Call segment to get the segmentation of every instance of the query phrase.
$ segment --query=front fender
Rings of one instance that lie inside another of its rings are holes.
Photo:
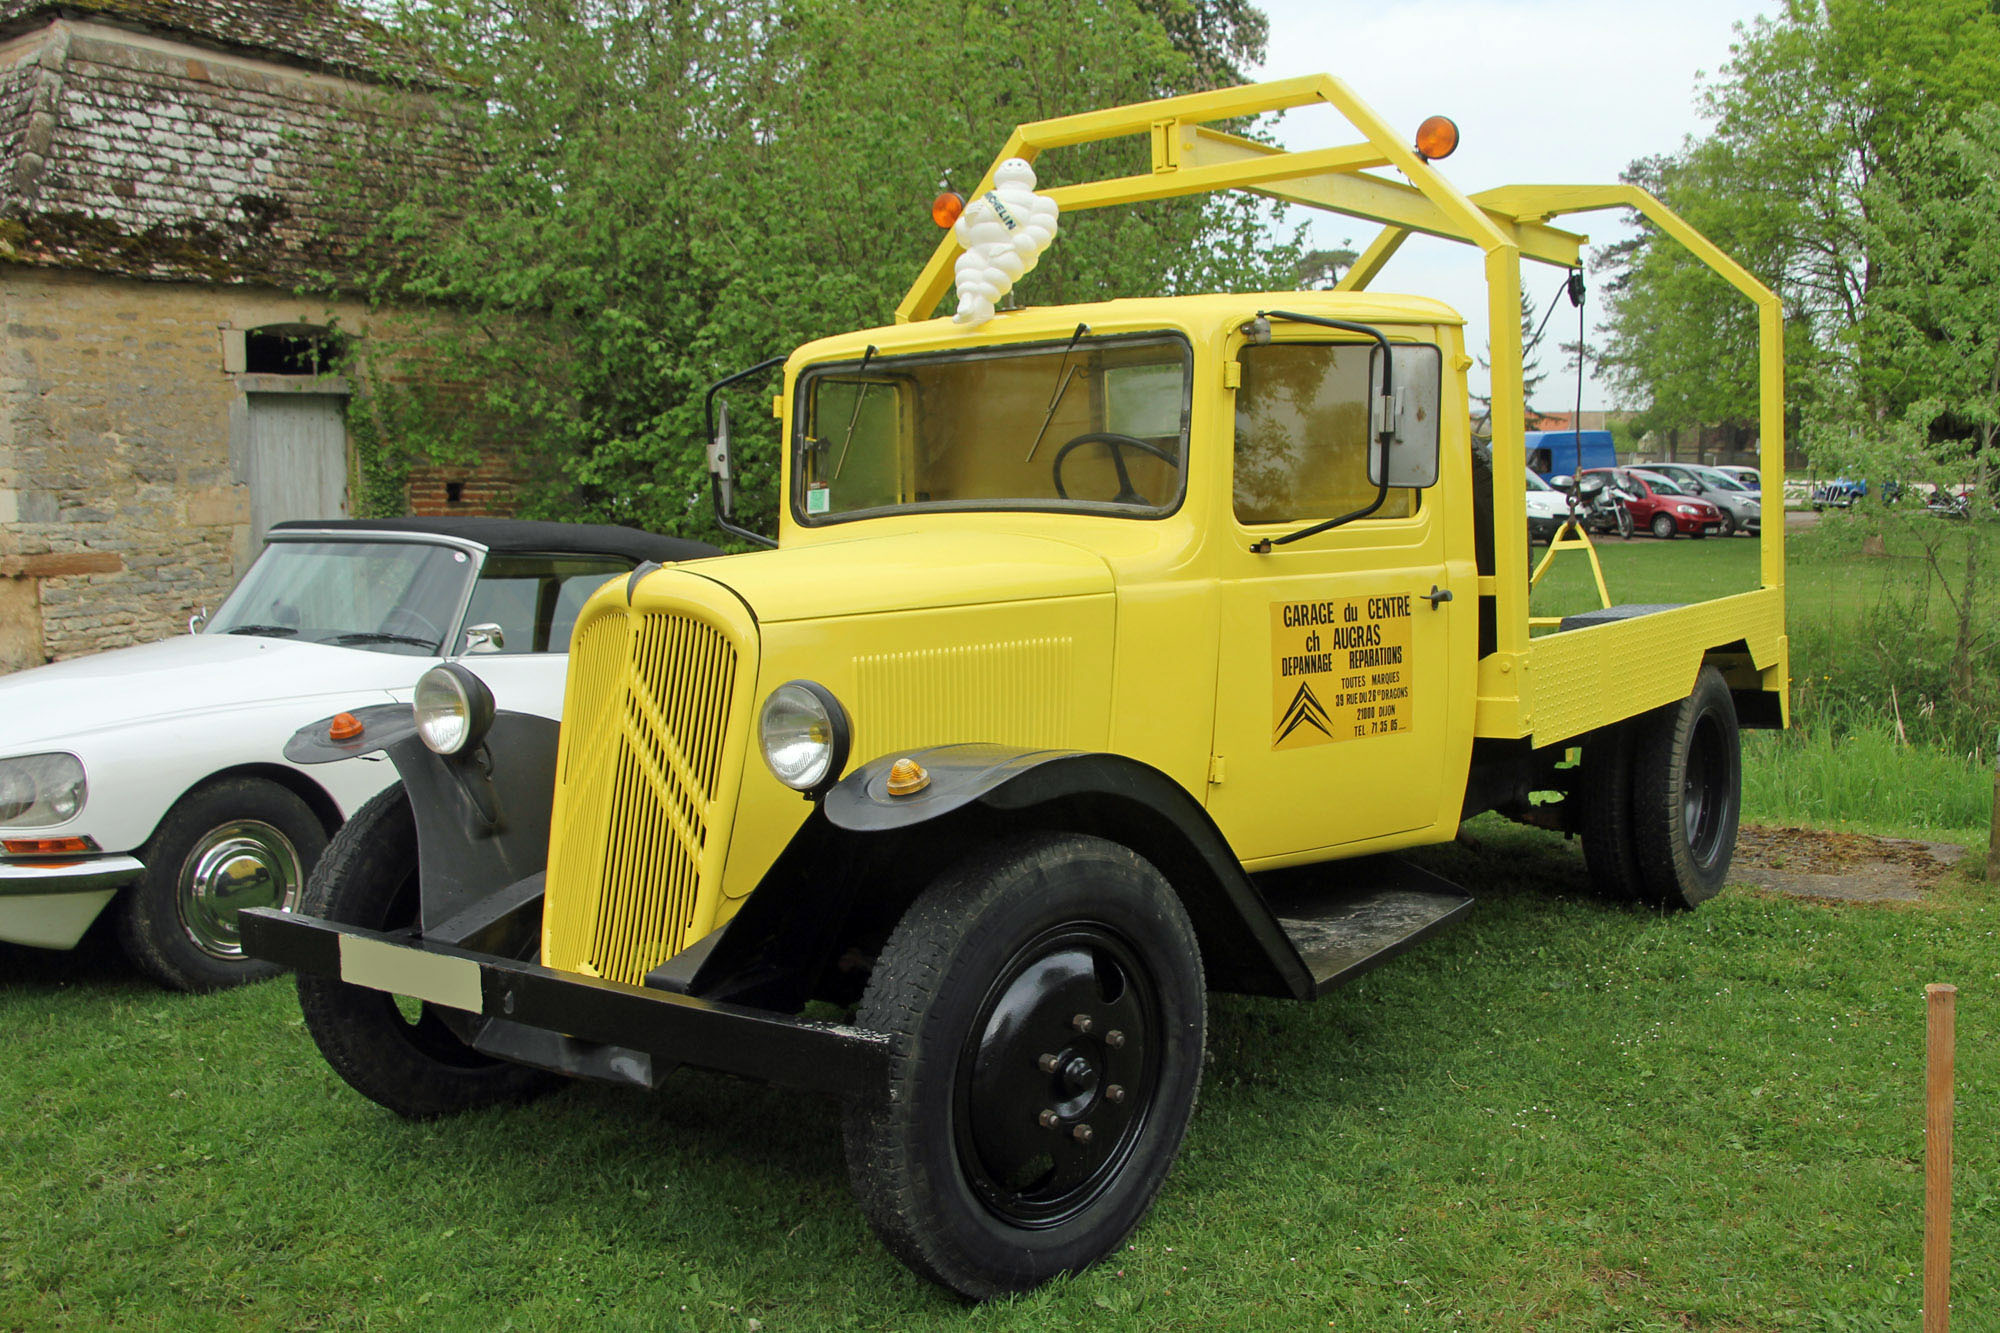
[[[299,730],[285,748],[286,758],[297,764],[327,763],[379,750],[386,752],[403,783],[416,819],[420,863],[421,925],[427,933],[498,891],[542,872],[546,866],[559,730],[558,721],[536,714],[499,710],[480,746],[454,756],[437,755],[418,738],[410,704],[389,704],[353,710],[364,729],[353,741],[331,741],[328,718]]]
[[[1176,888],[1196,927],[1211,988],[1302,999],[1313,994],[1312,974],[1202,806],[1167,775],[1138,761],[1112,754],[954,744],[865,763],[832,789],[729,924],[682,959],[669,960],[650,984],[725,997],[754,993],[769,1004],[802,1000],[861,931],[858,922],[891,920],[937,872],[994,839],[1040,829],[1088,833],[1118,842],[1150,860]],[[904,756],[925,766],[931,781],[922,791],[902,798],[887,795],[888,769]]]

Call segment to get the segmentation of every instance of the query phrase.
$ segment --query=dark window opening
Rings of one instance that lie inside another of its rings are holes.
[[[245,335],[245,368],[248,373],[310,376],[337,373],[347,350],[347,339],[332,331],[307,325],[280,325],[248,330]]]
[[[446,481],[445,490],[447,503],[457,504],[462,502],[465,483],[461,481]]]

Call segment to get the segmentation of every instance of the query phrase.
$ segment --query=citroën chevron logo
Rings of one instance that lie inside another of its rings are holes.
[[[1278,745],[1302,726],[1311,726],[1328,738],[1332,739],[1330,718],[1307,682],[1303,682],[1281,719],[1272,744]]]

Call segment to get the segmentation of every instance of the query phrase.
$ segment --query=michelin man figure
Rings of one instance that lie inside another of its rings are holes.
[[[1023,275],[1032,270],[1054,237],[1060,208],[1053,199],[1035,192],[1036,176],[1030,164],[1021,158],[1009,158],[995,170],[995,188],[969,203],[952,227],[964,251],[956,261],[955,274],[958,303],[953,322],[975,327],[993,318],[997,304]]]

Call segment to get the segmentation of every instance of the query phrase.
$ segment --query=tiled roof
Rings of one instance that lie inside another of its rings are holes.
[[[385,28],[335,0],[0,0],[0,39],[60,17],[95,21],[174,37],[216,49],[262,55],[315,68],[371,79],[412,64],[408,53]]]

